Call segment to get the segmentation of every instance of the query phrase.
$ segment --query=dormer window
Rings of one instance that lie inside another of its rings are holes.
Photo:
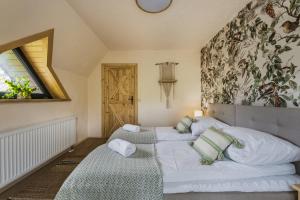
[[[51,99],[52,97],[43,83],[39,77],[20,48],[14,48],[16,49],[9,50],[0,54],[0,98],[22,98],[47,99]],[[24,83],[29,82],[28,89],[32,89],[33,93],[22,96],[22,95],[18,97],[18,94],[8,96],[12,91],[8,83],[20,84]]]
[[[52,68],[52,58],[53,36],[54,30],[51,30],[33,35],[4,45],[0,45],[0,102],[6,102],[8,101],[19,102],[14,100],[30,101],[30,99],[55,100],[70,100],[70,99]]]

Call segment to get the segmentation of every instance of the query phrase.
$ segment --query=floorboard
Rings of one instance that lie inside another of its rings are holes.
[[[100,145],[105,143],[107,139],[93,138],[89,138],[76,146],[72,152],[68,152],[51,162],[34,173],[21,181],[6,191],[0,194],[0,200],[6,200],[8,199],[13,200],[52,200],[55,196],[64,181],[80,162],[84,158],[94,149]]]

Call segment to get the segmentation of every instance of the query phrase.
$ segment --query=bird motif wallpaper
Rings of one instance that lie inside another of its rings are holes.
[[[247,5],[238,15],[219,32],[212,39],[201,51],[201,79],[202,105],[209,103],[236,104],[281,107],[300,107],[300,29],[299,25],[300,13],[300,0],[254,0]]]

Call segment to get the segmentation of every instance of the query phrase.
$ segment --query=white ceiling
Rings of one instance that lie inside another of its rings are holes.
[[[232,19],[250,0],[173,0],[173,3],[167,11],[157,14],[151,14],[141,11],[136,5],[134,0],[66,0],[77,12],[92,29],[110,50],[147,50],[170,49],[199,49],[206,44],[208,40]]]

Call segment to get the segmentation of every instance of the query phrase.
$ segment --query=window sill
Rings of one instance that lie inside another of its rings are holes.
[[[49,102],[62,102],[71,101],[71,99],[0,99],[0,104],[3,103],[34,103]]]

